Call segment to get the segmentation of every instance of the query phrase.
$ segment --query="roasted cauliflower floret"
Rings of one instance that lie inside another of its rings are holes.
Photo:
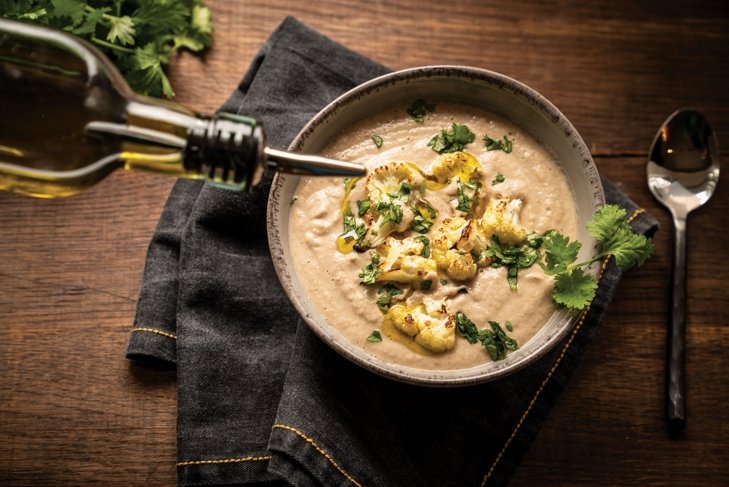
[[[418,304],[414,306],[407,306],[403,304],[397,304],[392,306],[385,317],[385,320],[390,320],[396,329],[409,336],[413,337],[416,342],[426,349],[435,352],[444,352],[453,348],[455,341],[455,316],[448,314],[443,307],[439,309],[429,309],[423,304]]]
[[[454,249],[449,249],[445,255],[445,266],[444,270],[448,276],[457,281],[463,281],[471,279],[477,274],[478,267],[473,257],[470,252],[464,252]]]
[[[401,240],[389,236],[380,248],[380,252],[384,254],[384,259],[381,265],[381,269],[386,271],[399,267],[404,257],[409,256],[422,255],[425,244],[422,238],[416,237],[405,238]]]
[[[397,195],[400,191],[403,183],[405,183],[411,187],[416,183],[415,178],[417,175],[407,162],[391,162],[377,167],[369,173],[366,180],[365,187],[368,197],[373,207],[376,207],[379,202],[393,195]]]
[[[528,233],[524,227],[519,223],[519,216],[523,203],[521,199],[492,198],[489,202],[485,211],[479,222],[483,234],[489,241],[492,235],[496,235],[502,244],[516,246],[521,245],[525,242]]]
[[[399,263],[399,268],[382,272],[376,276],[376,281],[385,281],[414,284],[429,280],[432,282],[437,278],[437,267],[434,260],[417,255],[409,255],[402,257]]]
[[[471,155],[465,152],[457,151],[459,152],[447,153],[442,155],[439,160],[432,164],[430,171],[433,177],[438,183],[445,184],[451,181],[454,177],[458,176],[461,182],[467,182],[471,179],[473,175],[481,166],[477,159]]]
[[[408,163],[400,162],[392,162],[378,167],[368,175],[365,187],[370,204],[370,213],[376,217],[369,227],[370,245],[375,248],[384,243],[388,236],[394,232],[404,232],[409,228],[415,216],[410,205],[412,186],[423,178],[413,170]]]
[[[454,246],[461,237],[463,229],[468,223],[468,221],[459,217],[453,218],[445,218],[441,223],[431,234],[431,256],[441,268],[446,265],[445,256],[446,252]]]

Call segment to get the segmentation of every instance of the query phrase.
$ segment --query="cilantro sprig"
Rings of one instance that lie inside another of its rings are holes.
[[[597,282],[594,276],[585,271],[593,263],[612,256],[619,269],[625,271],[633,267],[642,265],[650,256],[654,249],[652,241],[644,235],[633,232],[626,218],[626,211],[616,205],[606,205],[596,212],[587,224],[588,233],[598,241],[598,250],[588,261],[575,263],[581,246],[580,242],[573,241],[553,230],[546,233],[543,237],[542,248],[544,252],[544,261],[539,263],[545,273],[554,277],[555,284],[553,298],[556,303],[574,310],[580,310],[587,306],[594,297],[597,289]]]
[[[0,13],[6,18],[27,21],[70,32],[93,43],[113,60],[134,90],[144,95],[174,97],[174,92],[163,68],[181,47],[195,52],[201,51],[211,45],[212,21],[210,12],[202,0],[168,0],[164,2],[148,0],[4,0],[0,4]]]

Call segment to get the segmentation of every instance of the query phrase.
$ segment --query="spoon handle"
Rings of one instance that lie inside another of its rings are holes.
[[[672,297],[668,335],[666,382],[666,416],[669,432],[675,433],[681,431],[685,428],[685,367],[686,291],[686,218],[674,216],[675,241],[673,266],[672,271]]]

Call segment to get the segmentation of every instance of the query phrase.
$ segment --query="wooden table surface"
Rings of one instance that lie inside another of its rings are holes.
[[[729,471],[729,290],[725,281],[729,273],[729,187],[722,181],[713,200],[689,219],[687,358],[688,425],[684,437],[669,439],[664,424],[664,360],[673,228],[667,212],[653,200],[644,180],[646,155],[657,127],[674,109],[690,105],[705,112],[723,145],[729,147],[729,3],[674,1],[443,2],[426,0],[350,2],[322,0],[315,2],[206,0],[214,15],[214,44],[203,60],[186,54],[173,62],[171,79],[179,101],[202,110],[215,110],[234,88],[260,44],[286,15],[291,15],[344,44],[393,68],[449,63],[488,68],[519,79],[542,93],[563,111],[585,139],[602,174],[621,184],[626,193],[660,220],[662,227],[655,239],[656,254],[644,267],[629,272],[620,286],[600,332],[513,479],[513,485],[728,485]],[[149,239],[173,182],[167,178],[119,172],[83,195],[63,200],[36,200],[0,193],[0,485],[173,485],[175,480],[175,374],[129,364],[124,355]]]

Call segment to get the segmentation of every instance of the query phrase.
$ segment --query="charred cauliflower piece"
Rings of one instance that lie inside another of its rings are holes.
[[[445,258],[445,266],[444,271],[453,279],[459,281],[463,281],[471,279],[477,274],[478,267],[471,253],[466,252],[466,253],[453,249],[447,251]]]
[[[473,175],[481,166],[478,160],[471,155],[465,152],[457,151],[459,152],[448,153],[444,154],[431,166],[430,171],[433,177],[438,183],[445,184],[451,181],[454,177],[458,176],[461,182],[467,182],[471,179]]]
[[[377,276],[376,281],[385,281],[414,284],[428,280],[432,281],[437,278],[437,270],[436,263],[431,259],[413,255],[403,257],[399,265],[399,268],[383,272]]]
[[[377,167],[368,175],[365,186],[370,205],[370,211],[376,218],[370,226],[371,246],[376,247],[384,243],[388,236],[394,232],[403,232],[409,228],[414,216],[410,203],[412,188],[423,178],[414,171],[407,162],[392,162]]]
[[[455,341],[455,316],[448,314],[443,306],[436,307],[419,304],[412,306],[407,306],[403,304],[397,304],[392,306],[385,317],[385,320],[389,320],[398,330],[407,335],[413,337],[416,343],[433,352],[444,352],[453,348]]]
[[[524,227],[519,223],[519,215],[524,202],[520,199],[492,198],[489,202],[483,216],[479,222],[483,234],[489,241],[492,235],[496,235],[502,244],[516,246],[521,245],[525,242],[528,233]]]
[[[417,284],[425,280],[437,280],[437,269],[435,261],[422,255],[424,252],[425,244],[422,237],[412,237],[401,240],[390,237],[380,249],[385,253],[380,267],[381,273],[377,275],[377,281],[389,281],[403,283]]]
[[[463,281],[473,278],[477,271],[477,265],[471,254],[472,250],[478,252],[485,246],[483,235],[477,235],[478,227],[473,220],[466,220],[462,218],[444,219],[442,223],[434,232],[431,244],[431,255],[438,268],[444,272],[451,278],[458,281]]]

